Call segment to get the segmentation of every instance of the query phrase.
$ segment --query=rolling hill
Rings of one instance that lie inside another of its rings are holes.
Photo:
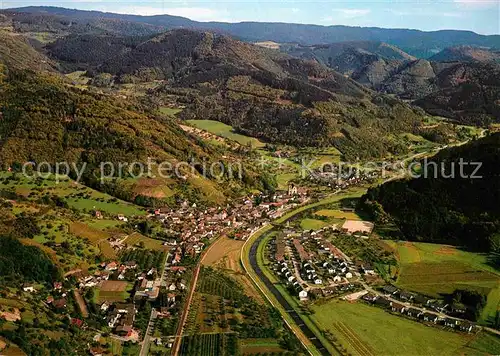
[[[31,44],[27,38],[21,35],[13,33],[10,31],[0,29],[0,62],[10,67],[22,69],[30,68],[34,70],[43,71],[54,71],[58,67],[56,63],[50,60],[43,54],[36,50]]]
[[[259,175],[245,156],[210,145],[184,132],[173,119],[158,115],[150,111],[145,111],[138,103],[74,88],[58,76],[49,74],[36,74],[30,71],[10,69],[1,71],[0,104],[0,159],[3,169],[12,168],[19,170],[26,161],[38,165],[45,161],[53,170],[57,162],[66,162],[72,167],[84,170],[79,180],[84,184],[126,200],[135,202],[141,205],[169,204],[185,198],[204,203],[220,203],[228,197],[244,193],[245,189],[262,189],[266,175]],[[228,171],[222,176],[214,177],[207,169],[212,162],[223,162],[227,164],[238,161],[242,162],[242,179],[228,176]],[[157,163],[166,162],[171,169],[159,176]],[[177,171],[173,171],[178,162],[190,162],[190,167],[186,163]],[[132,170],[134,162],[143,163],[142,176],[139,166]],[[70,176],[76,180],[76,169],[71,169]],[[145,165],[152,161],[150,173]],[[120,163],[129,164],[120,169]],[[102,171],[106,177],[102,181]]]
[[[335,57],[329,57],[326,64],[330,67],[358,82],[381,93],[392,94],[402,99],[409,100],[426,110],[430,114],[449,118],[461,123],[477,125],[487,125],[492,122],[500,121],[498,96],[500,92],[500,83],[497,79],[500,69],[500,64],[494,61],[495,52],[482,50],[473,50],[469,47],[443,51],[442,56],[435,56],[439,60],[433,61],[422,59],[397,59],[385,58],[380,54],[376,54],[361,48],[339,46],[343,50]],[[324,58],[315,59],[322,62]]]
[[[430,61],[445,62],[469,62],[473,61],[486,62],[500,62],[500,52],[491,50],[484,48],[479,48],[471,46],[458,46],[456,47],[450,47],[445,49],[429,58]]]
[[[88,36],[68,37],[46,46],[52,58],[65,61],[65,66],[74,64],[86,69],[90,75],[111,74],[116,83],[131,83],[141,81],[166,80],[167,84],[155,92],[159,96],[167,94],[176,96],[179,103],[186,107],[181,114],[182,119],[210,119],[225,122],[240,132],[267,141],[303,146],[320,146],[335,145],[347,158],[378,156],[399,152],[403,148],[398,142],[384,138],[394,132],[410,131],[416,133],[423,117],[421,112],[400,101],[377,94],[340,74],[316,62],[297,59],[284,54],[213,33],[188,30],[172,30],[138,43],[132,43],[124,39],[100,37],[90,40]],[[92,56],[86,56],[89,41],[96,44]],[[88,57],[87,63],[81,62]]]
[[[202,29],[231,35],[242,40],[254,42],[261,41],[272,41],[280,43],[299,43],[303,45],[313,45],[349,41],[381,41],[396,46],[414,57],[427,58],[449,46],[465,45],[500,48],[500,35],[487,36],[468,31],[447,30],[426,32],[417,30],[401,29],[388,29],[369,27],[327,26],[278,23],[245,22],[239,23],[205,22],[196,22],[186,18],[166,15],[148,16],[127,15],[41,6],[42,7],[28,7],[3,11],[6,15],[16,14],[15,26],[24,31],[29,31],[44,23],[48,17],[52,15],[51,23],[56,23],[56,28],[46,26],[45,30],[55,30],[66,33],[75,33],[69,26],[76,24],[84,28],[85,33],[113,33],[121,35],[144,35],[162,32],[167,29],[180,28]],[[34,14],[26,18],[24,14]]]
[[[297,44],[284,44],[279,46],[281,50],[293,56],[305,59],[314,59],[323,64],[328,65],[335,69],[331,64],[336,58],[347,52],[354,50],[363,53],[371,54],[387,60],[414,60],[415,58],[396,47],[380,41],[346,41],[328,44],[307,46]]]
[[[498,204],[500,197],[500,132],[458,147],[450,148],[440,152],[428,161],[436,163],[436,168],[430,163],[425,174],[424,167],[419,178],[390,182],[372,189],[362,198],[364,207],[373,212],[382,221],[388,216],[393,220],[408,240],[441,243],[462,246],[478,251],[489,251],[498,253],[500,249],[500,212]],[[460,160],[467,163],[459,170]],[[455,174],[450,178],[453,169]]]

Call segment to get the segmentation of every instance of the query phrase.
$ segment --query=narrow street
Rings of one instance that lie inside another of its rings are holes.
[[[148,355],[151,339],[151,334],[153,330],[153,326],[157,316],[156,310],[153,307],[150,317],[147,329],[142,342],[141,350],[139,356],[146,356]],[[167,262],[170,254],[167,252],[163,266],[163,268],[160,280],[160,288],[164,283],[166,276]]]

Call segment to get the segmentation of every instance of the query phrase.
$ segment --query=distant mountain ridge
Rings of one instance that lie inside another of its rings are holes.
[[[23,8],[4,10],[4,14],[14,14],[19,28],[35,24],[33,16],[24,24],[22,13],[26,13],[46,16],[50,15],[58,17],[62,20],[62,30],[72,32],[68,28],[69,23],[64,27],[64,21],[82,21],[96,31],[112,32],[121,35],[151,34],[174,28],[188,28],[222,32],[246,41],[272,41],[280,43],[298,43],[305,45],[327,44],[336,42],[355,41],[379,41],[394,45],[412,56],[423,58],[429,57],[450,46],[467,45],[495,48],[500,48],[500,35],[480,35],[470,31],[445,30],[426,32],[417,30],[401,29],[387,29],[371,27],[327,26],[297,24],[248,22],[236,23],[210,22],[199,22],[181,17],[166,15],[148,16],[126,15],[93,11],[74,10],[54,7],[27,7]]]
[[[469,62],[473,61],[486,62],[492,61],[496,62],[500,62],[500,51],[494,51],[487,49],[470,46],[458,46],[456,47],[452,47],[446,48],[442,51],[429,58],[430,61],[447,62]]]
[[[49,55],[71,71],[76,69],[84,70],[95,80],[103,76],[111,76],[114,83],[131,83],[143,81],[164,80],[166,84],[154,94],[175,96],[184,109],[180,116],[185,119],[209,119],[225,122],[244,134],[262,139],[267,142],[283,143],[298,146],[335,146],[350,159],[358,157],[383,156],[389,151],[397,152],[403,147],[395,140],[386,140],[385,136],[391,132],[411,131],[417,133],[423,117],[422,112],[398,100],[381,95],[315,61],[298,59],[275,50],[264,48],[215,33],[180,29],[175,29],[147,39],[118,38],[114,36],[70,35],[46,46]]]
[[[402,99],[413,101],[431,114],[446,117],[463,123],[472,124],[487,125],[493,121],[500,121],[500,102],[496,99],[500,98],[500,64],[496,59],[500,58],[498,52],[470,46],[464,46],[448,48],[433,57],[436,60],[417,59],[393,46],[378,42],[344,42],[329,45],[307,46],[292,46],[282,45],[281,49],[293,55],[318,61],[362,84],[381,93],[392,94]]]

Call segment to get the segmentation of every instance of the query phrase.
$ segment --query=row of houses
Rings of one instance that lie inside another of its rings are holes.
[[[464,305],[460,304],[448,304],[441,300],[437,300],[426,297],[419,294],[410,292],[403,290],[391,285],[387,285],[382,288],[382,291],[393,298],[400,300],[404,302],[409,303],[416,304],[421,306],[435,311],[436,312],[447,314],[455,316],[462,316],[466,313],[466,309]]]
[[[423,321],[439,325],[443,325],[450,328],[466,332],[472,332],[477,326],[473,323],[448,317],[444,318],[434,313],[392,301],[384,297],[369,293],[368,293],[360,297],[364,300],[371,303],[390,310],[395,313],[397,313]]]

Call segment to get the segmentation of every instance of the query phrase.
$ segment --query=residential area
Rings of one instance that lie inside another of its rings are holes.
[[[347,220],[342,224],[326,226],[316,230],[306,230],[289,224],[281,230],[274,233],[267,246],[266,257],[273,273],[294,298],[307,305],[322,299],[338,297],[351,302],[360,301],[385,310],[395,315],[408,318],[431,325],[441,326],[451,330],[470,333],[479,331],[481,328],[468,319],[467,307],[460,303],[448,303],[444,300],[431,298],[384,283],[372,263],[352,259],[334,244],[337,236],[356,241],[368,240],[374,227],[372,223],[364,221]]]

